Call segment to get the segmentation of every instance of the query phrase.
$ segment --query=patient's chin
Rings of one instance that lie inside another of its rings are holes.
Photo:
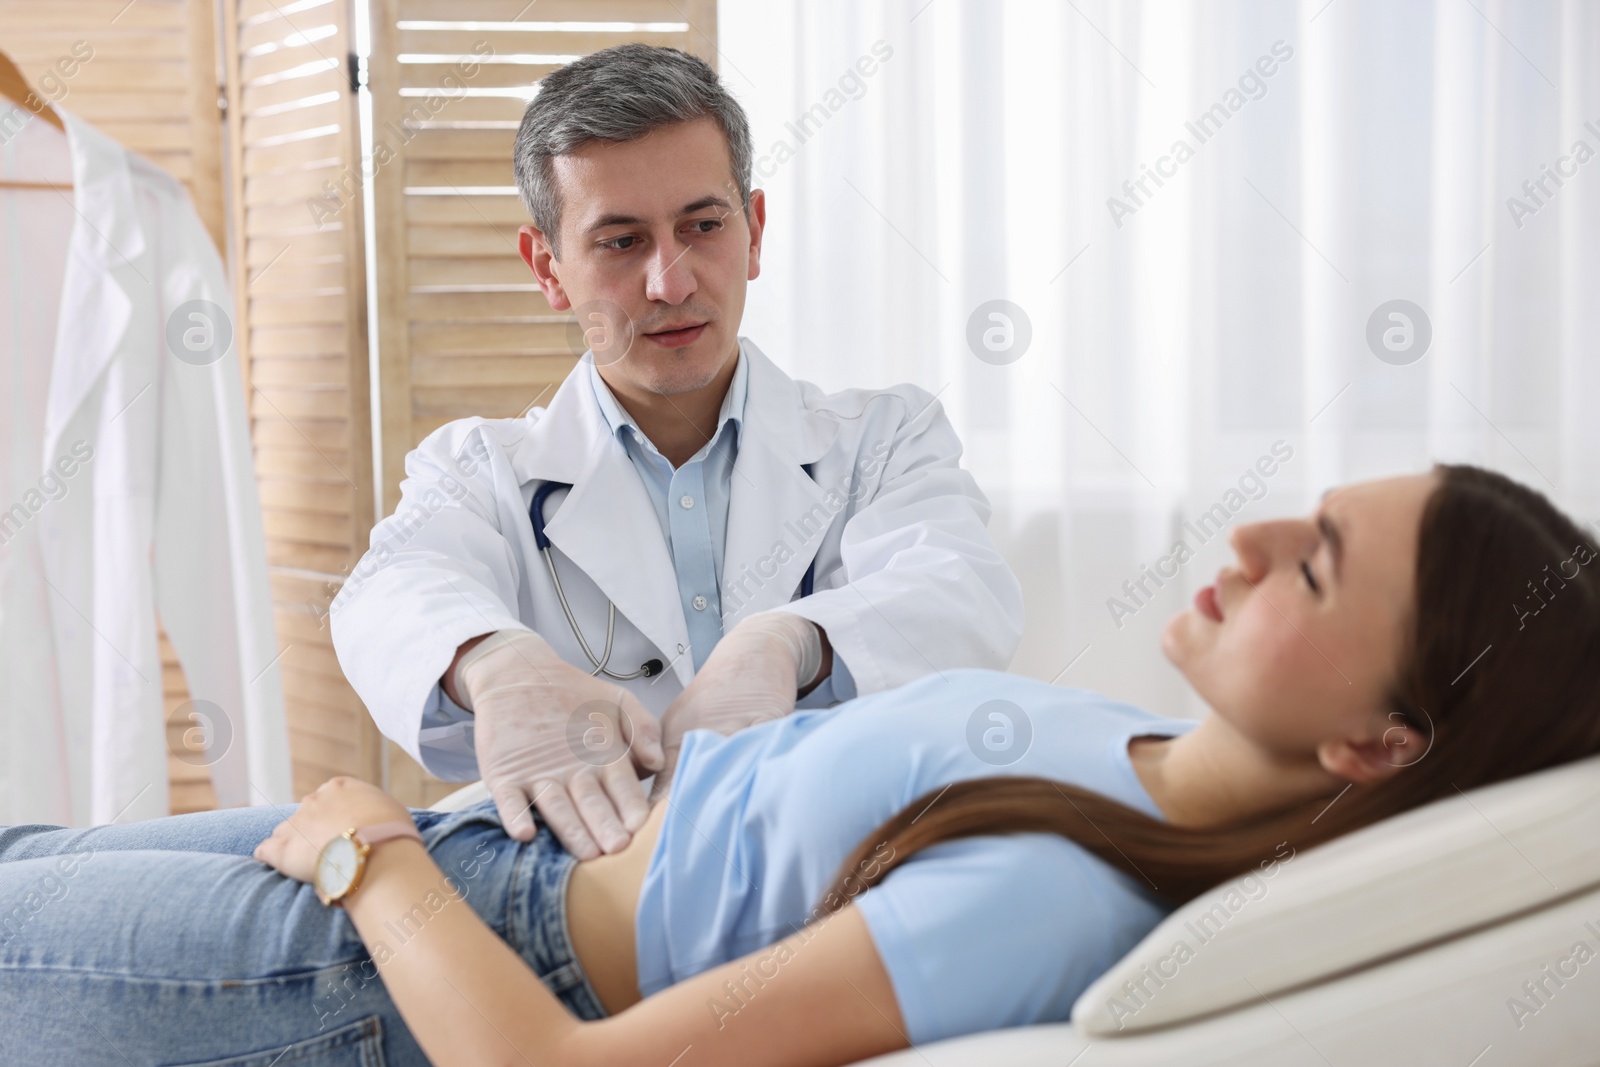
[[[1193,618],[1194,613],[1191,609],[1182,611],[1174,615],[1164,624],[1160,633],[1160,645],[1163,655],[1175,666],[1183,671],[1187,662],[1192,658],[1198,646],[1196,640],[1197,620]]]
[[[1218,667],[1215,655],[1215,636],[1205,619],[1196,617],[1194,611],[1182,611],[1170,618],[1161,630],[1160,644],[1163,655],[1183,676],[1188,686],[1208,704],[1212,704],[1212,693],[1216,686]]]

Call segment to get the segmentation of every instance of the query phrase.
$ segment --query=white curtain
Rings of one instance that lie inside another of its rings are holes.
[[[752,283],[742,330],[793,374],[834,389],[911,380],[937,393],[967,445],[967,462],[996,507],[991,528],[1026,589],[1028,626],[1013,671],[1091,688],[1173,715],[1202,711],[1158,650],[1159,626],[1233,557],[1219,526],[1308,511],[1327,486],[1459,460],[1495,467],[1544,492],[1583,522],[1600,518],[1600,4],[1578,0],[1330,0],[1195,3],[1076,0],[720,0],[720,74],[750,113],[769,216],[760,278]],[[1020,307],[1032,331],[1025,351],[1016,313],[979,322],[997,348],[969,344],[972,314],[993,299]],[[1148,574],[1181,537],[1197,554],[1158,586]]]

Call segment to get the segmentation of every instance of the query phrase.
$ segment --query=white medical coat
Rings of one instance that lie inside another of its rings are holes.
[[[0,499],[0,521],[7,522],[0,566],[0,823],[40,822],[74,825],[152,818],[169,812],[167,734],[156,611],[183,665],[191,699],[211,702],[223,716],[208,725],[213,747],[195,758],[209,764],[219,806],[294,800],[262,527],[236,346],[207,366],[178,360],[168,349],[168,317],[188,300],[208,299],[232,317],[232,299],[217,250],[179,182],[60,107],[67,135],[34,119],[4,146],[9,177],[37,164],[71,170],[72,193],[0,191],[7,210],[5,312],[23,343],[9,345],[12,424],[5,435],[10,496]],[[71,195],[58,232],[24,229],[20,214],[58,205]],[[42,405],[24,405],[29,379],[16,369],[29,367]],[[65,256],[49,243],[66,240]]]
[[[462,641],[503,627],[535,629],[569,664],[592,669],[573,636],[535,541],[527,507],[543,481],[572,484],[571,492],[547,503],[546,529],[566,596],[592,650],[604,648],[608,600],[618,608],[612,668],[625,673],[654,657],[668,666],[664,673],[623,683],[649,711],[660,715],[693,675],[686,624],[668,547],[639,474],[601,414],[580,366],[561,385],[548,406],[514,419],[463,418],[439,428],[409,454],[397,512],[374,526],[370,546],[332,605],[331,633],[341,666],[381,729],[435,775],[452,781],[478,777],[471,720],[437,685]],[[912,385],[834,393],[789,378],[746,338],[739,339],[749,365],[749,386],[730,498],[721,592],[725,631],[750,613],[781,607],[820,625],[863,695],[955,667],[1005,668],[1021,639],[1021,588],[986,532],[989,503],[960,465],[961,444],[934,396]],[[815,557],[814,595],[797,600],[801,577]]]

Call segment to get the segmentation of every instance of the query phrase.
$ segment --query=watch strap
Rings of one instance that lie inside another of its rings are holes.
[[[354,836],[370,847],[384,841],[400,837],[411,837],[421,842],[423,838],[413,822],[409,820],[396,820],[372,825],[358,829]]]

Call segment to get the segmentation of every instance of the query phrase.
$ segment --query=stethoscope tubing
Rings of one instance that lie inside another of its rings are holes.
[[[543,510],[547,498],[558,489],[572,489],[571,484],[545,480],[535,491],[530,502],[529,514],[536,546],[544,559],[559,601],[573,634],[584,653],[594,667],[589,673],[593,676],[602,674],[617,681],[626,681],[641,677],[651,677],[664,669],[659,660],[651,659],[642,664],[638,670],[625,674],[612,671],[608,666],[613,647],[616,610],[614,602],[608,601],[608,616],[605,646],[601,656],[595,656],[580,628],[564,592],[551,551],[551,542],[546,533]],[[815,562],[814,557],[801,579],[800,597],[808,597],[814,592]],[[810,477],[810,468],[807,464],[803,468]]]
[[[608,601],[608,614],[605,647],[601,656],[596,657],[581,630],[564,592],[553,558],[550,541],[545,532],[543,506],[550,493],[562,488],[571,489],[571,484],[546,481],[536,490],[530,505],[530,514],[536,545],[544,559],[559,601],[573,634],[585,655],[594,666],[591,675],[604,675],[617,681],[626,681],[641,677],[651,677],[664,669],[658,659],[648,660],[635,671],[625,674],[610,670],[608,666],[613,647],[616,610],[614,602]]]

